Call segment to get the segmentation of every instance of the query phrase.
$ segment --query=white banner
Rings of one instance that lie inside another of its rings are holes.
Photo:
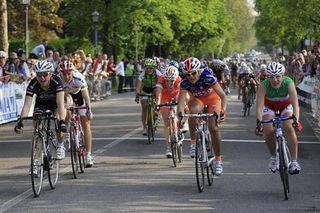
[[[0,84],[0,124],[1,124],[16,120],[18,115],[17,107],[16,102],[15,92],[14,87],[15,89],[15,83],[10,82],[5,84],[1,83]]]

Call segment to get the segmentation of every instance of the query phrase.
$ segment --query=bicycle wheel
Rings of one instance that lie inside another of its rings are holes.
[[[82,131],[80,131],[79,144],[79,146],[77,152],[78,157],[79,161],[79,165],[81,173],[84,173],[85,168],[86,156],[86,149],[84,139],[84,135]]]
[[[172,158],[174,167],[177,167],[178,154],[177,151],[177,141],[176,141],[177,139],[175,138],[175,134],[173,130],[173,121],[170,117],[169,122],[169,141],[171,149],[172,154]]]
[[[181,163],[182,161],[182,140],[179,140],[177,144],[177,148],[178,162]]]
[[[43,182],[43,162],[44,164],[43,155],[43,138],[37,133],[35,133],[32,141],[31,158],[31,164],[30,169],[31,169],[30,173],[31,175],[32,189],[35,197],[39,197],[42,188]]]
[[[73,175],[76,180],[78,175],[79,169],[79,165],[77,149],[76,141],[77,139],[76,129],[74,125],[75,124],[71,124],[69,133],[70,135],[70,154],[72,169]]]
[[[60,160],[56,159],[56,149],[58,144],[57,144],[58,142],[55,136],[55,134],[51,134],[52,136],[48,141],[47,157],[48,161],[48,178],[51,189],[55,189],[57,181],[58,181],[60,164]]]
[[[213,182],[213,177],[214,173],[212,165],[212,163],[207,167],[206,168],[206,169],[208,185],[211,186]],[[212,150],[212,148],[213,150],[211,141],[210,137],[210,133],[209,135],[207,135],[206,139],[206,143],[208,158],[209,159],[213,157]]]
[[[281,138],[277,138],[278,142],[279,146],[278,145],[279,153],[279,171],[281,179],[283,186],[284,193],[286,201],[287,199],[288,201],[289,185],[288,168],[286,167],[285,162],[285,153],[282,146],[282,140]]]
[[[243,116],[246,117],[247,111],[247,105],[245,104],[243,104]]]
[[[151,113],[151,110],[148,106],[147,115],[147,126],[146,124],[147,129],[148,143],[151,144],[153,131],[152,129],[153,129]]]
[[[247,104],[246,102],[247,108],[247,116],[250,116],[251,100],[251,98],[250,95],[247,99]]]
[[[198,132],[197,135],[196,145],[195,152],[195,163],[196,175],[197,185],[199,192],[202,192],[204,188],[204,180],[205,176],[204,165],[203,160],[204,162],[204,152],[202,142],[202,134],[204,133]]]

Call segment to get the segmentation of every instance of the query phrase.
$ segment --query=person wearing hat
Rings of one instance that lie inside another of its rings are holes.
[[[9,55],[9,59],[7,67],[8,67],[7,71],[6,71],[10,76],[10,80],[16,83],[21,83],[29,78],[28,72],[26,70],[23,65],[23,63],[20,63],[20,61],[16,52],[10,52]]]
[[[6,52],[5,52],[1,50],[0,53],[0,81],[3,82],[8,82],[7,73],[5,71],[5,67],[7,56]]]

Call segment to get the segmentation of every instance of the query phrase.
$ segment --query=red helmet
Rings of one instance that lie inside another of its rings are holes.
[[[71,72],[74,70],[74,66],[72,62],[65,60],[66,61],[62,61],[59,66],[59,71],[62,72],[70,73]]]

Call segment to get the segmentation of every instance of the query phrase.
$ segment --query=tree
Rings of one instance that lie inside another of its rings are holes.
[[[7,8],[7,2],[6,0],[2,0],[0,3],[0,39],[0,50],[5,50],[3,51],[8,52],[9,45],[8,38],[8,29]]]

